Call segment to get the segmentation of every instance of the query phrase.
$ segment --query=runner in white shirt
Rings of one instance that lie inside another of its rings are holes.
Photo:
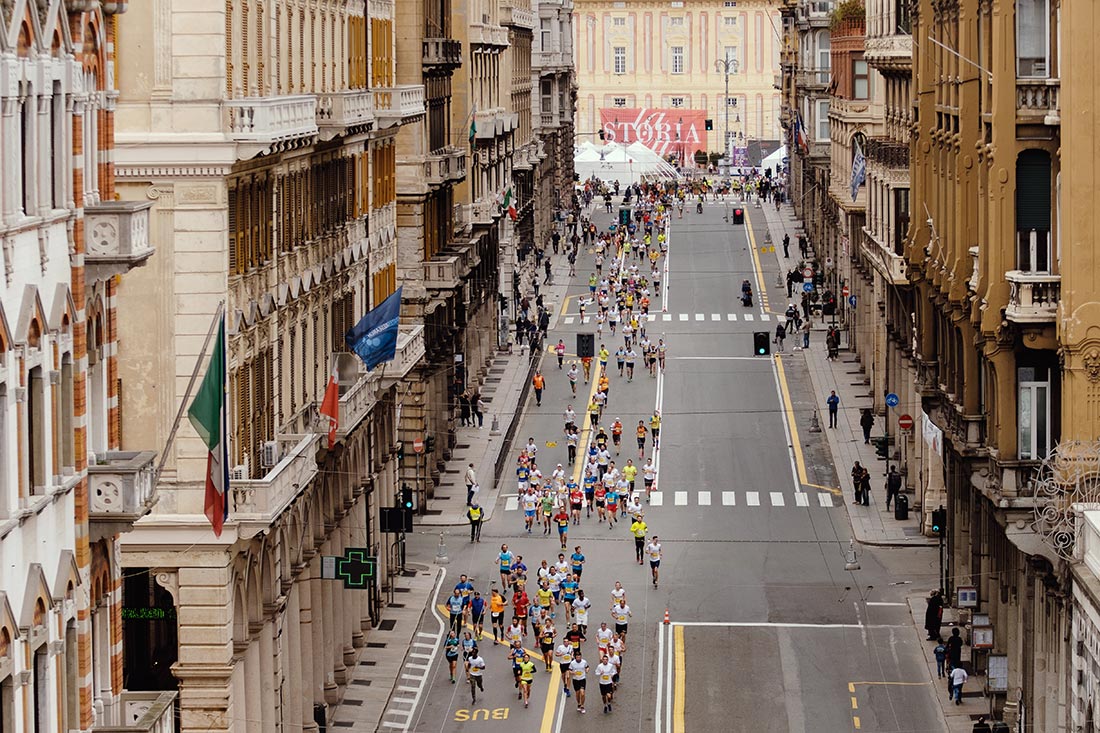
[[[584,596],[584,590],[578,590],[577,598],[573,601],[572,606],[574,614],[574,620],[577,624],[582,635],[587,633],[588,619],[588,611],[591,606],[591,600]]]
[[[625,639],[628,631],[628,627],[629,619],[632,615],[630,608],[623,599],[618,605],[612,607],[611,611],[615,622],[615,632],[620,635]]]
[[[618,633],[614,634],[609,644],[609,656],[618,656],[622,660],[625,656],[625,638]]]
[[[571,645],[563,639],[561,643],[556,648],[554,652],[556,662],[558,663],[563,685],[564,693],[566,697],[572,696],[569,686],[569,671],[570,665],[573,660],[573,650]]]
[[[520,497],[520,502],[524,512],[525,527],[530,534],[532,525],[535,519],[536,510],[538,505],[538,497],[529,486],[527,492]]]
[[[551,475],[551,479],[557,483],[554,485],[559,485],[564,482],[565,474],[562,464],[558,463],[556,468]]]
[[[601,622],[600,628],[596,630],[595,636],[597,641],[598,652],[601,657],[605,655],[609,652],[609,645],[613,635],[613,631],[607,626],[606,622]]]
[[[484,695],[483,676],[486,665],[485,661],[480,655],[476,646],[475,646],[470,657],[465,662],[467,678],[470,684],[471,696],[472,704],[476,702],[476,691],[480,690]]]
[[[658,537],[654,535],[646,546],[645,551],[648,556],[651,569],[653,587],[658,588],[658,577],[659,569],[662,553],[662,546],[659,541]]]
[[[616,581],[611,593],[612,605],[613,607],[618,605],[620,600],[625,601],[626,595],[626,591],[622,586],[620,581]]]
[[[643,474],[643,478],[646,496],[646,502],[649,503],[651,493],[657,474],[652,458],[648,458],[642,469]]]
[[[573,659],[569,666],[569,672],[568,676],[572,681],[573,688],[577,695],[577,710],[581,713],[585,713],[585,692],[587,671],[589,666],[587,662],[582,657],[581,650],[575,650],[573,654]]]
[[[598,680],[601,696],[604,703],[604,713],[609,713],[613,710],[611,703],[614,690],[614,678],[617,674],[616,667],[611,664],[607,655],[603,655],[600,663],[595,668],[594,672]]]
[[[563,415],[566,430],[576,426],[576,413],[572,405],[569,405]],[[571,369],[571,372],[576,370],[575,363]],[[575,374],[572,378],[575,380]]]
[[[519,625],[518,619],[514,618],[512,623],[505,631],[505,638],[507,641],[509,646],[513,646],[517,641],[522,642],[524,631],[523,626]]]
[[[534,441],[533,437],[529,437],[529,441],[526,447],[526,451],[532,462],[536,461],[536,457],[538,449]]]

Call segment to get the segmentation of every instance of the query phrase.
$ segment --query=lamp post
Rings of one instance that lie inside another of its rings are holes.
[[[737,59],[728,56],[724,59],[717,59],[715,62],[716,71],[724,74],[725,80],[725,94],[723,101],[725,107],[724,120],[724,150],[728,168],[731,162],[729,139],[729,124],[728,113],[730,105],[729,102],[729,75],[737,73],[739,66]]]

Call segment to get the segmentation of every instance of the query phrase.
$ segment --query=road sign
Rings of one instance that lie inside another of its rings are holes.
[[[833,261],[831,257],[827,257],[825,263],[825,264],[827,268],[831,268],[833,265]]]
[[[900,401],[898,396],[894,393],[888,393],[886,396],[885,401],[887,405],[892,408],[897,406]]]
[[[415,439],[413,442],[413,449],[415,453],[420,454],[424,453],[425,445],[423,439]]]
[[[849,286],[846,285],[842,287],[842,296],[846,298],[850,295],[850,290]]]
[[[377,558],[370,556],[368,548],[346,548],[344,556],[323,556],[322,561],[322,578],[342,580],[346,589],[366,589],[374,577]]]
[[[813,291],[813,284],[808,282],[803,284],[803,291],[807,293],[809,293]]]
[[[813,279],[814,272],[812,267],[805,267],[802,273],[804,278],[809,279]]]
[[[851,307],[855,307],[857,302],[857,296],[853,295],[848,296],[848,303]]]
[[[899,415],[898,422],[899,428],[902,430],[908,431],[912,429],[914,425],[914,421],[911,415],[907,414]]]

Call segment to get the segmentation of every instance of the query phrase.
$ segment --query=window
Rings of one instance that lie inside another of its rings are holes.
[[[1022,367],[1017,369],[1018,375],[1018,455],[1021,460],[1040,460],[1047,457],[1050,444],[1050,401],[1049,397],[1050,385],[1049,378],[1046,368]]]
[[[739,64],[739,55],[737,46],[724,46],[724,59],[729,65],[728,73],[737,73]]]
[[[724,7],[729,8],[733,8],[737,6],[737,4],[736,0],[725,0],[724,5]]]
[[[47,483],[47,456],[45,451],[46,437],[46,409],[45,386],[42,367],[35,367],[29,371],[27,395],[27,417],[28,421],[27,438],[27,453],[28,475],[32,495],[44,493]]]
[[[613,68],[615,74],[626,74],[626,51],[625,47],[618,46],[613,48],[613,59],[614,63]]]
[[[1052,272],[1051,230],[1052,195],[1051,164],[1050,156],[1046,151],[1030,149],[1020,152],[1016,166],[1016,195],[1017,269],[1027,272]]]
[[[626,17],[613,17],[613,27],[625,27],[626,23]]]
[[[735,27],[736,25],[736,16],[724,16],[723,21],[724,26],[728,28]]]
[[[1016,0],[1016,38],[1017,76],[1027,78],[1046,78],[1049,74],[1048,54],[1049,50],[1049,0]]]
[[[671,48],[671,65],[672,69],[671,73],[676,74],[684,74],[684,47],[680,46],[675,46]]]
[[[904,245],[910,220],[909,207],[909,189],[893,189],[894,198],[893,217],[893,246],[895,254],[904,256]]]
[[[828,31],[820,31],[817,35],[817,57],[816,68],[823,70],[827,70],[831,68],[831,38]]]
[[[672,108],[680,108],[684,106],[684,97],[671,97],[670,103]]]
[[[540,41],[540,47],[543,53],[547,53],[552,51],[552,34],[551,19],[547,18],[543,18],[540,22],[540,30],[541,34]]]
[[[733,108],[738,108],[738,98],[734,96],[726,97],[726,103],[728,107]]]
[[[852,63],[853,84],[852,93],[852,99],[864,100],[869,98],[869,75],[867,62],[863,59],[855,59]]]
[[[830,139],[829,104],[828,100],[819,100],[817,103],[816,126],[817,130],[816,139],[819,141],[827,141]]]
[[[670,26],[679,27],[684,27],[684,18],[681,16],[669,17],[669,22]]]
[[[613,107],[626,107],[626,103],[627,101],[625,97],[613,97]]]

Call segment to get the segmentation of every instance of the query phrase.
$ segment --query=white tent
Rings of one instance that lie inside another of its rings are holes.
[[[675,169],[649,149],[639,143],[624,147],[614,142],[599,147],[587,141],[576,147],[574,160],[576,171],[582,180],[595,176],[606,181],[618,181],[623,184],[636,182],[645,177],[651,178],[655,177],[668,178],[677,176]]]
[[[761,164],[761,170],[771,168],[773,173],[781,170],[783,166],[783,161],[787,156],[787,146],[782,146],[773,153],[764,158]]]

